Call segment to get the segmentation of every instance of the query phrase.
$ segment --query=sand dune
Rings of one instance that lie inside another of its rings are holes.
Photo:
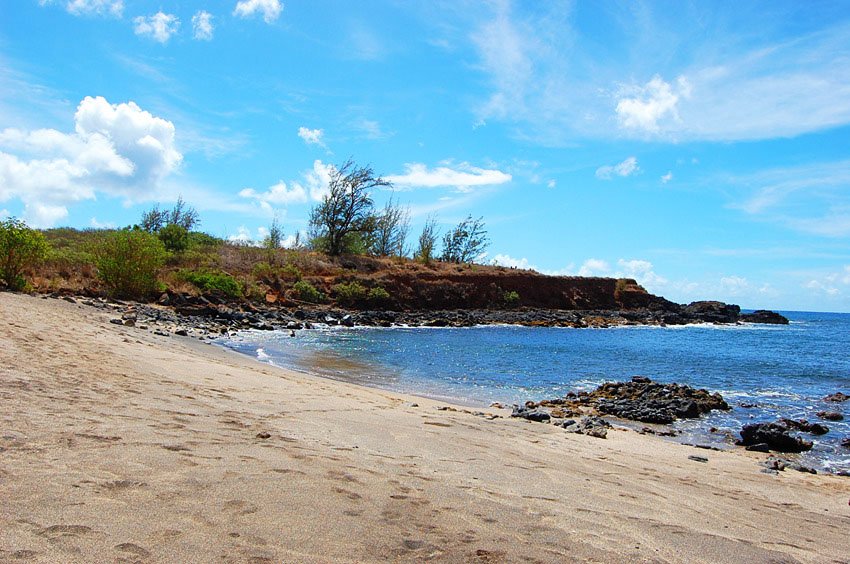
[[[107,313],[77,304],[0,293],[0,561],[65,562],[291,562],[435,561],[462,562],[847,562],[850,557],[850,479],[786,471],[777,476],[761,473],[758,461],[766,455],[738,452],[707,452],[622,430],[611,431],[607,440],[565,433],[554,427],[506,418],[487,419],[462,408],[440,410],[446,403],[403,396],[277,369],[188,338],[155,336],[143,330],[109,324]],[[692,453],[708,457],[707,464],[687,459]]]

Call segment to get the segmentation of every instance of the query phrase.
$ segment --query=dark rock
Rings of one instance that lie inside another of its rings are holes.
[[[530,421],[539,422],[550,422],[551,416],[545,411],[534,409],[530,409],[524,406],[516,406],[515,405],[510,417],[519,417]]]
[[[645,376],[633,376],[630,380],[634,383],[638,383],[647,384],[651,383],[651,379]]]
[[[842,421],[844,418],[843,414],[837,412],[825,411],[817,412],[817,416],[825,420],[832,421]]]
[[[770,446],[766,443],[757,443],[755,444],[749,445],[744,448],[748,451],[752,451],[766,453],[770,452]]]
[[[256,438],[263,439],[267,439],[271,437],[271,434],[267,432],[260,432],[256,434]]]
[[[346,327],[353,327],[354,325],[354,321],[352,316],[350,315],[344,315],[340,321],[340,324]]]
[[[812,443],[790,435],[787,427],[776,423],[757,423],[743,426],[740,432],[741,438],[736,444],[743,446],[749,446],[761,443],[767,444],[770,449],[782,452],[800,452],[812,449]]]
[[[776,472],[783,471],[789,466],[789,462],[786,460],[772,456],[770,456],[761,464],[767,468],[767,469]]]
[[[589,416],[583,418],[578,422],[571,420],[565,421],[563,426],[568,432],[587,435],[598,438],[607,438],[607,429],[611,427],[610,423],[599,417]]]
[[[740,314],[739,320],[742,321],[751,323],[772,324],[778,324],[785,325],[789,324],[789,320],[782,315],[772,311],[766,310],[757,310],[752,313],[748,313]]]
[[[693,455],[689,455],[687,459],[703,463],[707,463],[708,462],[708,458],[701,456]]]
[[[729,324],[737,322],[739,318],[740,310],[739,306],[716,301],[698,301],[690,304],[682,308],[682,314],[694,320],[709,323],[725,323]]]
[[[752,408],[756,408],[757,406],[757,404],[751,403],[745,403],[743,402],[738,404],[741,408],[749,409]]]
[[[119,318],[112,318],[114,319],[110,319],[110,323],[118,325],[123,325],[125,321]]]
[[[850,448],[850,436],[843,438],[841,442],[841,446],[846,448]]]
[[[842,392],[836,392],[836,393],[829,395],[824,398],[823,397],[824,401],[833,402],[842,402],[847,401],[850,397]]]
[[[809,423],[806,419],[794,420],[783,418],[779,422],[789,429],[797,430],[815,435],[822,435],[828,433],[829,431],[828,427],[818,423]]]
[[[173,334],[180,336],[188,336],[188,332],[187,329],[183,328],[179,328],[173,332],[175,333]]]
[[[590,405],[596,407],[597,411],[623,418],[648,423],[668,424],[680,418],[695,418],[714,409],[728,410],[729,406],[719,394],[710,394],[706,389],[697,389],[684,385],[655,383],[648,379],[639,381],[623,382],[607,382],[586,396]]]
[[[63,296],[62,298],[63,300],[73,304],[74,303],[76,303],[76,301],[73,297],[69,296]]]
[[[808,467],[798,463],[791,463],[788,467],[799,472],[813,474],[817,474],[816,470],[810,467]]]

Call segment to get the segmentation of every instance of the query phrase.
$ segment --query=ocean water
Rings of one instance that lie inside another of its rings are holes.
[[[800,462],[827,471],[850,470],[850,449],[839,446],[842,439],[850,435],[850,403],[824,403],[823,396],[840,391],[850,394],[850,314],[783,312],[792,322],[786,326],[745,324],[736,326],[622,327],[606,329],[534,328],[497,326],[465,328],[321,328],[297,332],[296,338],[286,332],[245,331],[219,343],[269,363],[350,382],[441,399],[472,406],[486,406],[495,400],[507,405],[562,396],[571,390],[590,390],[605,381],[626,380],[641,374],[660,382],[675,382],[720,392],[734,409],[673,425],[682,433],[675,440],[728,448],[743,424],[787,418],[824,422],[831,432],[819,437],[803,435],[816,444],[811,452],[799,456]],[[825,410],[844,413],[844,422],[821,421],[815,413]],[[756,408],[745,408],[739,404],[756,404]]]

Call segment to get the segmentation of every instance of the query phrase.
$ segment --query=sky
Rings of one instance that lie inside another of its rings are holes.
[[[491,241],[482,262],[529,268],[550,274],[634,277],[650,291],[680,303],[712,298],[752,308],[850,312],[850,13],[845,2],[464,1],[180,0],[6,0],[0,4],[0,218],[13,214],[38,227],[118,227],[133,224],[154,204],[170,205],[180,196],[200,212],[204,232],[235,240],[260,240],[275,218],[290,238],[306,230],[310,210],[325,193],[329,168],[350,158],[393,183],[372,195],[379,209],[390,198],[411,210],[411,243],[430,216],[443,234],[468,215],[482,217]]]

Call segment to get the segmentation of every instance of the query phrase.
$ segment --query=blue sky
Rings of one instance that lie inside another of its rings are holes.
[[[394,191],[374,194],[379,207],[391,196],[411,209],[414,236],[431,213],[444,231],[467,215],[483,216],[491,239],[486,260],[552,273],[635,277],[651,291],[680,302],[714,298],[753,307],[850,312],[850,11],[844,2],[467,2],[212,0],[15,0],[0,4],[0,216],[16,215],[37,226],[120,226],[134,223],[154,202],[171,203],[180,195],[201,212],[203,230],[221,237],[258,239],[276,216],[289,236],[306,229],[309,210],[323,193],[328,166],[352,158],[394,182]]]

